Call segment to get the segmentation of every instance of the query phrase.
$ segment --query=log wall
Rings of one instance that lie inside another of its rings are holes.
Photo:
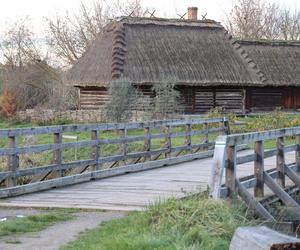
[[[276,108],[281,108],[287,110],[293,110],[300,109],[300,88],[294,87],[275,87],[273,88],[249,88],[245,91],[247,91],[247,101],[246,106],[247,110],[252,111],[266,111],[273,110]]]
[[[80,109],[85,110],[99,110],[110,98],[108,94],[107,93],[107,89],[103,87],[97,87],[93,88],[80,88],[79,91],[79,103]]]
[[[232,112],[242,114],[246,112],[265,111],[269,111],[279,107],[288,110],[293,110],[300,109],[300,88],[292,87],[280,87],[274,88],[268,87],[258,88],[260,87],[243,89],[241,88],[211,88],[184,86],[178,86],[178,89],[181,93],[182,104],[186,114],[202,114],[216,107],[220,107],[225,112]],[[98,110],[110,99],[107,93],[107,88],[92,87],[88,88],[80,88],[80,109],[85,110]],[[154,94],[150,86],[143,86],[139,88],[146,97],[153,98]]]
[[[244,92],[242,89],[228,88],[213,88],[191,87],[185,87],[183,86],[179,88],[181,92],[183,104],[185,107],[185,112],[191,114],[201,114],[207,112],[213,108],[220,107],[224,112],[228,112],[243,113],[244,109]]]

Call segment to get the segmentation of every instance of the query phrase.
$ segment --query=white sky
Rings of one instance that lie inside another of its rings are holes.
[[[40,33],[45,29],[45,23],[42,21],[47,17],[54,16],[56,12],[63,12],[67,11],[71,13],[77,10],[81,2],[88,4],[92,4],[94,0],[0,0],[0,32],[5,28],[5,24],[9,21],[13,21],[14,19],[30,15],[35,32]],[[233,0],[142,0],[143,8],[156,9],[156,16],[163,17],[175,17],[179,14],[184,14],[188,6],[195,6],[199,8],[199,13],[202,14],[208,13],[207,18],[214,19],[221,22],[224,18],[224,13],[229,11],[231,9]],[[292,9],[300,9],[300,0],[268,0],[271,2],[275,2]],[[106,0],[108,3],[115,0]]]

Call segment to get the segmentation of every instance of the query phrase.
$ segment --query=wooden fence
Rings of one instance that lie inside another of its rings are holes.
[[[0,182],[3,188],[0,189],[0,198],[13,196],[68,185],[79,183],[101,178],[160,167],[204,157],[212,156],[214,145],[211,135],[222,134],[227,134],[229,130],[227,118],[218,118],[216,119],[198,119],[163,121],[157,121],[145,123],[136,123],[81,125],[75,125],[53,126],[32,128],[4,129],[0,130],[0,139],[7,139],[7,147],[0,148],[0,157],[8,157],[6,170],[0,172]],[[37,154],[49,151],[52,156],[50,165],[25,167],[20,166],[20,156],[26,154]],[[36,136],[47,135],[53,135],[53,143],[27,146],[18,144],[18,138],[32,135]],[[90,152],[88,159],[78,159],[74,161],[64,161],[64,149],[89,148]],[[90,133],[90,140],[71,142],[63,142],[62,138],[65,133]],[[142,142],[142,148],[130,153],[129,143]],[[116,146],[114,154],[102,155],[103,147]],[[172,143],[175,138],[183,138],[184,144],[179,146]],[[152,148],[152,141],[163,140],[159,148]],[[104,134],[110,131],[116,134],[114,138],[104,138]],[[134,131],[139,131],[139,135],[129,135]],[[20,181],[27,178],[25,183]]]
[[[233,194],[238,193],[250,207],[252,207],[262,218],[270,220],[274,220],[273,216],[261,205],[256,198],[264,197],[266,186],[288,206],[293,208],[300,213],[300,207],[296,201],[285,191],[286,185],[285,181],[286,176],[300,188],[300,179],[296,172],[300,171],[300,127],[281,129],[262,132],[251,133],[223,136],[219,136],[216,141],[210,184],[211,196],[215,198],[227,197]],[[237,179],[237,171],[238,165],[249,162],[253,162],[253,176],[242,180]],[[237,156],[237,147],[242,144],[254,144],[254,152],[250,154],[241,156]],[[268,171],[264,169],[264,159],[276,156],[276,161],[274,161],[274,169]],[[295,163],[287,165],[285,162],[285,152],[295,152]],[[264,142],[267,140],[276,140],[276,149],[264,150]],[[294,138],[295,143],[291,145],[285,146],[285,138]],[[254,188],[254,196],[246,189]],[[225,183],[223,186],[223,176],[225,173]]]

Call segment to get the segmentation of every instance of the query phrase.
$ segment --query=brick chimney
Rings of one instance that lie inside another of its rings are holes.
[[[188,20],[197,20],[198,18],[197,19],[198,13],[198,8],[196,7],[189,7],[188,10]]]

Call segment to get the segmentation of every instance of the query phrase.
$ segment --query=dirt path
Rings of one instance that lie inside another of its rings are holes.
[[[0,246],[0,250],[56,250],[68,243],[76,239],[79,233],[84,231],[90,229],[97,227],[101,222],[110,220],[112,219],[124,217],[127,214],[119,212],[81,212],[76,214],[76,218],[72,220],[58,223],[40,232],[33,234],[28,234],[15,237],[10,237],[5,239],[5,241],[16,242],[21,242],[19,243],[6,243],[1,240]]]

